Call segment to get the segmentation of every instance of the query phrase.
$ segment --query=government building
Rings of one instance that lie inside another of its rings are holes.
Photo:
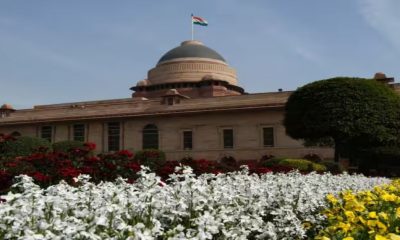
[[[284,106],[291,92],[282,91],[252,94],[247,93],[238,83],[236,72],[220,54],[198,41],[183,41],[178,47],[176,47],[164,54],[153,68],[148,71],[147,79],[138,81],[136,85],[130,88],[133,92],[130,98],[34,106],[32,109],[15,110],[10,104],[4,104],[0,109],[0,133],[44,138],[51,142],[70,140],[86,141],[95,143],[99,152],[117,151],[123,149],[133,150],[150,149],[159,149],[165,152],[168,160],[179,160],[188,156],[198,159],[218,160],[226,156],[230,156],[238,160],[256,160],[265,155],[300,158],[309,153],[317,154],[324,159],[333,159],[333,148],[305,148],[301,141],[295,140],[286,135],[283,124]],[[375,79],[389,84],[394,80],[382,74],[376,74]]]

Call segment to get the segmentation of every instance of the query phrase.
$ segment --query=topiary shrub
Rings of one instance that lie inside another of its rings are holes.
[[[141,165],[149,167],[151,170],[155,171],[165,164],[166,160],[165,154],[163,151],[156,149],[145,149],[137,152],[134,159]]]
[[[84,143],[79,141],[70,141],[66,140],[68,141],[63,141],[57,142],[52,144],[53,150],[54,152],[67,153],[71,151],[72,149],[76,149],[79,148],[79,149],[84,147]]]
[[[308,160],[302,159],[284,159],[279,162],[279,165],[284,166],[291,167],[297,169],[301,171],[319,171],[319,172],[328,170],[327,169],[327,167],[321,164],[314,163]]]
[[[48,152],[52,150],[52,148],[51,144],[47,140],[40,138],[24,136],[22,136],[17,138],[13,141],[7,141],[3,143],[3,147],[4,154],[3,152],[4,157],[9,158],[20,156],[27,156],[33,153],[38,152]]]

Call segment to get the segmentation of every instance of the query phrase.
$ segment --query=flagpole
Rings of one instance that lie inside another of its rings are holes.
[[[194,26],[193,21],[193,14],[191,14],[191,39],[193,42],[194,38],[194,29],[193,24]]]

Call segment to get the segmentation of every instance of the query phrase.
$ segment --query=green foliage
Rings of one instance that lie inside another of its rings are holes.
[[[391,89],[387,86],[374,80],[355,78],[339,77],[330,79],[318,81],[308,84],[296,90],[289,98],[285,106],[285,110],[284,124],[288,135],[296,139],[306,139],[313,141],[318,141],[331,138],[335,141],[335,148],[344,147],[353,148],[392,144],[398,141],[398,130],[400,127],[400,97]]]
[[[156,170],[158,169],[165,164],[166,160],[165,154],[163,151],[156,149],[146,149],[136,152],[135,157],[134,159],[141,165],[149,167],[152,170]]]
[[[57,142],[52,144],[53,150],[55,152],[68,153],[71,149],[82,148],[84,147],[84,143],[79,141],[70,141],[66,140],[68,141],[63,141]]]
[[[326,171],[327,169],[324,165],[320,164],[314,163],[311,161],[303,159],[284,159],[279,162],[279,165],[288,167],[292,167],[301,171]]]
[[[3,156],[7,158],[17,157],[20,156],[27,156],[35,152],[46,152],[51,151],[52,147],[50,143],[46,140],[41,138],[22,136],[17,138],[13,141],[7,141],[3,143],[3,147],[2,147],[4,151]]]
[[[305,138],[304,141],[304,146],[309,147],[333,147],[335,143],[334,144],[334,140],[330,137],[322,137],[324,138],[313,139]]]
[[[304,159],[311,161],[315,163],[319,163],[323,160],[322,159],[318,154],[312,153],[308,153],[310,154],[305,154],[307,155],[303,156],[303,160]]]
[[[260,162],[260,166],[265,167],[273,167],[279,165],[280,162],[286,158],[282,158],[272,157],[273,158],[269,158],[261,159]]]

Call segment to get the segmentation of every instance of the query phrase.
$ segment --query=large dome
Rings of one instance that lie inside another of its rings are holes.
[[[138,82],[138,84],[130,89],[136,92],[131,96],[135,97],[156,98],[164,96],[171,89],[176,89],[181,94],[191,98],[221,96],[240,95],[244,93],[244,90],[238,86],[236,71],[228,65],[223,57],[215,51],[209,48],[202,43],[198,41],[191,40],[182,42],[180,46],[172,49],[163,55],[158,62],[155,67],[149,70],[146,79]]]
[[[198,41],[192,40],[190,41],[186,41],[182,42],[180,46],[173,49],[169,51],[162,56],[158,62],[158,64],[162,62],[163,62],[180,58],[203,58],[219,60],[225,62],[225,59],[218,53],[212,49],[204,45],[200,42]]]

